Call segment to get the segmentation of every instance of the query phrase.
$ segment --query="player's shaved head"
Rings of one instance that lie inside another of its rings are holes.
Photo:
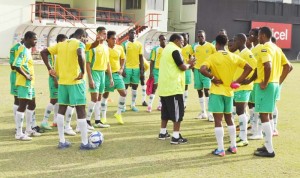
[[[235,38],[237,40],[244,44],[245,42],[246,44],[247,39],[246,35],[242,33],[240,33],[236,35]]]

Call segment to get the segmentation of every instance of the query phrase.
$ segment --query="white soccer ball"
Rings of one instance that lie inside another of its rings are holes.
[[[99,131],[95,131],[91,133],[89,137],[89,143],[94,147],[98,147],[104,142],[104,138],[103,134]]]

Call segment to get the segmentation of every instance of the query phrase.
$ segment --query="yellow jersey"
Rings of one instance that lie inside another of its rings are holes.
[[[256,67],[256,60],[253,55],[251,51],[247,48],[244,48],[238,55],[243,59],[250,65],[253,70],[252,71],[246,78],[249,79],[253,74]],[[237,89],[234,91],[249,90],[253,90],[253,82],[249,83],[251,84],[246,85],[242,85]],[[241,68],[237,68],[237,69],[234,76],[234,81],[236,80],[240,77],[244,70]]]
[[[57,71],[56,72],[59,78],[58,83],[58,84],[65,85],[72,85],[79,84],[83,82],[82,80],[75,80],[78,76],[81,71],[80,68],[78,61],[77,49],[81,48],[84,52],[85,50],[85,45],[81,42],[78,40],[74,38],[67,40],[63,42],[58,43],[55,45],[47,48],[50,53],[57,56],[56,61]]]
[[[143,49],[142,44],[138,41],[130,42],[129,40],[122,43],[122,46],[125,52],[126,56],[126,68],[129,68],[134,69],[139,68],[139,63],[140,65],[139,59],[139,55],[142,55],[143,53]]]
[[[206,42],[202,45],[198,44],[200,43],[195,43],[192,48],[193,50],[194,55],[196,59],[196,63],[194,67],[195,68],[199,70],[205,60],[212,54],[214,54],[216,51],[215,46],[208,42]]]
[[[222,95],[230,97],[233,96],[233,90],[230,86],[234,78],[235,73],[237,68],[242,68],[246,65],[246,61],[237,55],[223,50],[220,50],[213,54],[209,57],[206,60],[203,64],[204,65],[211,70],[212,75],[221,80],[224,83],[217,86],[213,82],[211,87],[210,92],[211,93],[218,95]]]
[[[109,60],[111,67],[112,73],[119,72],[120,68],[121,68],[120,64],[120,60],[123,59],[125,60],[125,54],[123,49],[122,46],[118,45],[115,45],[114,48],[109,48]]]
[[[193,56],[193,49],[191,45],[189,44],[188,44],[182,48],[182,53],[181,53],[185,64],[186,63],[187,64],[189,60],[189,58],[192,54]]]
[[[151,61],[155,62],[154,63],[154,67],[155,69],[159,69],[161,55],[163,51],[164,48],[160,47],[162,46],[156,46],[151,50],[150,57]]]
[[[98,71],[106,71],[107,69],[107,65],[109,62],[109,50],[107,45],[105,44],[99,44],[98,46],[87,51],[86,52],[86,58],[87,63],[89,63],[91,67],[91,70]]]
[[[17,53],[19,54],[17,58],[14,61],[13,66],[21,68],[25,73],[30,75],[32,78],[32,80],[31,81],[26,79],[24,76],[17,72],[16,79],[16,86],[20,86],[29,87],[33,88],[35,78],[34,73],[34,64],[33,59],[31,53],[31,49],[26,48],[25,46],[21,45],[18,50]]]

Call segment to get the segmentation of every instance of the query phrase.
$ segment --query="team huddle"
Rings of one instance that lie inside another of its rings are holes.
[[[70,147],[71,143],[65,139],[65,135],[76,135],[76,131],[81,133],[81,142],[80,149],[85,150],[96,149],[88,142],[88,133],[97,128],[105,128],[109,127],[106,116],[109,93],[117,90],[119,94],[118,108],[114,116],[119,124],[124,124],[122,113],[126,111],[126,99],[128,87],[132,87],[132,97],[130,109],[136,113],[140,110],[136,107],[137,89],[140,82],[142,87],[142,105],[147,107],[147,112],[152,112],[156,91],[160,97],[157,109],[161,111],[161,128],[158,137],[162,141],[171,137],[166,128],[169,119],[174,125],[170,144],[180,144],[187,143],[187,139],[180,134],[180,124],[183,119],[188,97],[188,85],[192,83],[192,73],[194,80],[194,87],[197,91],[201,110],[196,118],[205,119],[215,123],[215,134],[217,142],[217,148],[211,153],[220,156],[226,156],[223,142],[224,132],[221,119],[225,118],[230,138],[230,147],[226,150],[233,154],[237,153],[237,148],[249,145],[248,139],[265,139],[264,146],[254,152],[255,156],[275,157],[272,141],[272,137],[278,135],[277,125],[278,113],[276,101],[280,99],[280,92],[282,84],[292,67],[282,51],[272,40],[272,31],[267,26],[259,29],[251,29],[248,37],[242,33],[235,35],[233,39],[228,40],[225,30],[221,30],[213,43],[206,42],[205,31],[199,30],[197,34],[199,41],[192,45],[189,44],[189,37],[187,33],[171,35],[168,45],[164,35],[159,35],[159,46],[155,46],[150,52],[150,72],[147,87],[150,102],[146,102],[146,95],[145,72],[149,67],[143,56],[143,45],[135,39],[136,35],[134,30],[129,31],[129,39],[120,45],[116,44],[116,31],[108,31],[103,27],[98,27],[96,39],[93,43],[87,43],[87,33],[82,29],[77,29],[69,38],[63,34],[59,34],[56,39],[57,43],[41,51],[41,56],[47,68],[49,75],[49,81],[50,101],[45,110],[44,117],[39,127],[36,123],[35,112],[34,67],[30,48],[35,47],[37,40],[37,35],[30,31],[26,32],[22,41],[11,48],[10,57],[11,73],[10,77],[11,85],[11,93],[14,97],[13,111],[16,125],[15,139],[26,141],[41,135],[40,130],[51,130],[53,126],[58,128],[59,141],[58,148],[62,149]],[[77,114],[77,125],[75,132],[71,126],[71,118],[75,109]],[[86,104],[86,85],[92,100]],[[51,127],[48,120],[52,111],[54,115],[54,120]],[[237,115],[239,124],[236,128],[234,124],[234,116]],[[26,131],[22,131],[23,121],[26,117]],[[95,123],[91,123],[93,112],[95,116]],[[252,126],[248,134],[248,122]],[[236,130],[240,131],[237,138]]]

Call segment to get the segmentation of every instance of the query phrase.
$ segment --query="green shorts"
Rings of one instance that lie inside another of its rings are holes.
[[[11,94],[15,96],[18,96],[17,86],[15,85],[16,81],[16,72],[15,71],[11,71],[10,78],[10,82],[11,86],[10,93]]]
[[[119,74],[117,71],[116,73],[112,73],[113,80],[114,82],[114,86],[112,87],[110,87],[110,80],[108,75],[106,73],[105,78],[105,92],[113,92],[115,89],[120,90],[125,90],[125,85],[123,79],[124,78],[120,75]]]
[[[279,87],[277,95],[276,101],[279,101],[281,97],[281,95],[282,85],[279,85]]]
[[[158,84],[159,74],[159,69],[155,69],[154,67],[153,72],[154,80],[154,84]]]
[[[253,89],[250,94],[249,101],[249,103],[255,103],[255,90]]]
[[[255,112],[262,113],[271,113],[274,111],[276,99],[278,94],[279,87],[278,83],[269,83],[266,89],[262,90],[260,87],[259,83],[255,83],[254,85],[255,95]]]
[[[70,85],[58,85],[58,103],[61,105],[69,105],[73,106],[80,105],[85,105],[86,103],[86,89],[85,82],[84,82],[80,84]]]
[[[33,100],[31,99],[35,98],[35,89],[31,87],[17,86],[18,95],[17,95],[19,99],[24,99]]]
[[[194,69],[194,88],[198,90],[205,88],[208,89],[211,87],[211,80],[208,78],[204,76],[200,73],[199,69]]]
[[[140,80],[140,69],[138,68],[135,69],[127,68],[125,69],[126,75],[127,76],[123,79],[125,84],[139,84]]]
[[[185,72],[185,85],[187,85],[191,84],[191,69],[187,70]]]
[[[251,90],[241,90],[239,91],[235,91],[234,94],[234,101],[237,102],[243,102],[248,103],[249,101],[250,96],[251,92]]]
[[[230,97],[222,95],[210,94],[209,100],[208,111],[212,112],[213,113],[224,113],[228,114],[232,112],[233,106],[233,97]]]
[[[49,85],[50,99],[57,99],[58,97],[58,88],[55,87],[55,83],[53,77],[49,76],[49,77],[48,81]]]
[[[93,80],[94,80],[95,87],[94,89],[90,88],[89,87],[89,92],[92,93],[98,93],[103,94],[105,89],[105,71],[101,71],[93,70],[91,72]]]

